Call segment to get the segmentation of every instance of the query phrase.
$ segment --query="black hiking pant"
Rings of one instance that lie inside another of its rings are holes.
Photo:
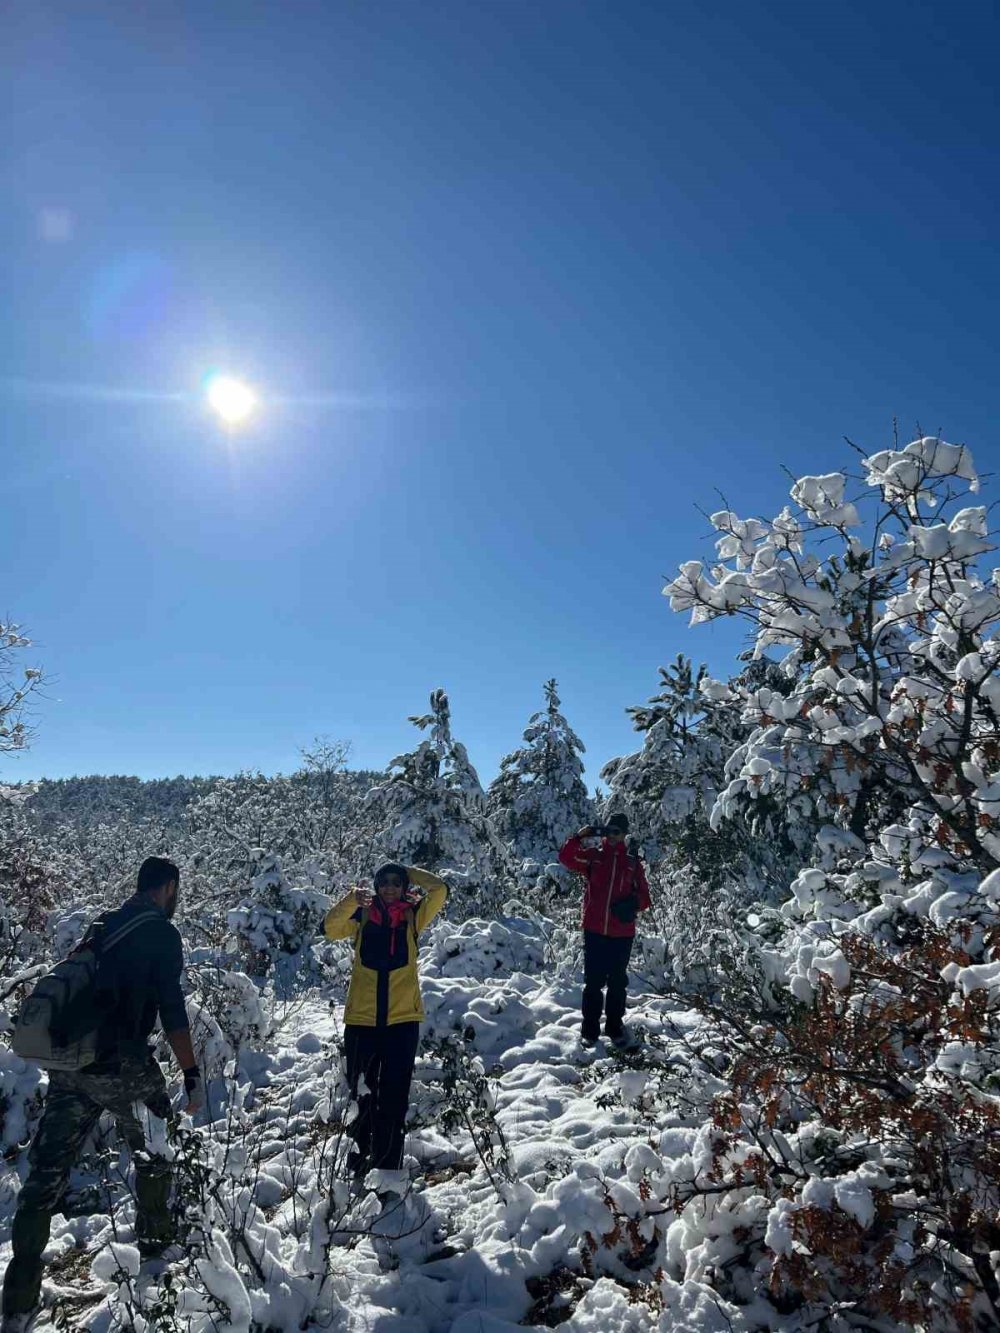
[[[60,1210],[69,1177],[84,1142],[104,1110],[114,1115],[119,1133],[129,1147],[135,1166],[137,1203],[136,1236],[140,1244],[169,1245],[173,1239],[173,1220],[170,1209],[171,1167],[166,1160],[147,1151],[143,1130],[132,1106],[142,1101],[154,1114],[166,1119],[171,1113],[164,1077],[159,1065],[152,1058],[124,1062],[112,1072],[94,1074],[84,1070],[73,1073],[52,1071],[41,1120],[30,1149],[28,1176],[18,1196],[12,1228],[13,1253],[5,1275],[3,1290],[3,1314],[30,1313],[39,1303],[43,1267],[42,1256],[49,1238],[52,1214]]]
[[[344,1028],[347,1075],[352,1094],[358,1101],[358,1115],[348,1130],[356,1144],[354,1168],[357,1174],[372,1168],[398,1171],[402,1166],[405,1126],[412,1075],[419,1041],[420,1022],[403,1022],[373,1027],[349,1024]],[[367,1091],[358,1092],[362,1075]]]
[[[628,966],[635,936],[614,937],[584,930],[584,987],[582,1001],[582,1037],[596,1040],[599,1035],[602,1009],[605,1017],[604,1032],[610,1039],[622,1035],[628,980]]]

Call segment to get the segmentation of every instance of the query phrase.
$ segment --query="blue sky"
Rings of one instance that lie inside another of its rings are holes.
[[[774,513],[787,491],[782,465],[802,474],[839,466],[844,435],[877,448],[890,443],[892,417],[970,444],[981,467],[997,466],[998,122],[995,70],[1000,21],[992,4],[611,3],[503,2],[67,5],[41,2],[9,9],[4,22],[0,237],[3,609],[28,626],[51,681],[30,752],[0,760],[0,777],[289,770],[315,734],[353,739],[355,762],[379,768],[414,740],[406,715],[423,711],[432,687],[449,690],[456,730],[487,780],[556,675],[568,716],[589,747],[590,772],[634,743],[624,709],[652,692],[658,665],[684,650],[724,671],[740,645],[730,626],[691,632],[660,595],[664,573],[710,549],[697,506]],[[198,386],[213,366],[247,377],[265,399],[253,429],[229,436],[204,409]]]

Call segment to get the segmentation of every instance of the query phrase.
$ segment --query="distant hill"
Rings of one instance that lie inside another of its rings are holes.
[[[208,794],[222,782],[255,784],[270,781],[288,781],[282,777],[268,779],[256,773],[227,778],[180,776],[147,780],[125,775],[96,775],[41,781],[26,803],[42,830],[57,825],[74,824],[85,827],[95,823],[116,823],[120,821],[155,820],[168,827],[181,824],[191,803]],[[340,775],[341,780],[367,790],[381,775],[373,771],[349,770]],[[323,780],[316,773],[302,772],[294,775],[292,780],[306,784]]]

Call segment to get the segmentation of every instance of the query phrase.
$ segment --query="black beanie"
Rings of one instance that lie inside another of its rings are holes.
[[[629,823],[625,814],[617,813],[609,818],[606,822],[608,827],[614,826],[619,829],[624,833],[628,831]]]
[[[376,890],[380,887],[380,881],[389,874],[395,874],[399,876],[404,891],[409,885],[409,877],[407,869],[401,864],[389,862],[381,865],[375,873],[373,883]]]

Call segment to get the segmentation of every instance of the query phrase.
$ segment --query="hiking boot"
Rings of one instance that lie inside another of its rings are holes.
[[[162,1220],[162,1226],[151,1225],[150,1219],[140,1218],[135,1243],[142,1259],[154,1259],[160,1257],[179,1240],[177,1229],[172,1220],[168,1217]]]
[[[364,1180],[370,1169],[370,1161],[367,1155],[353,1150],[348,1153],[346,1163],[349,1174],[353,1180],[359,1182]]]
[[[0,1323],[0,1333],[28,1333],[33,1326],[39,1314],[38,1308],[28,1312],[4,1314]]]
[[[581,1045],[587,1048],[591,1048],[595,1047],[599,1038],[599,1034],[595,1034],[588,1032],[581,1032],[579,1039]]]
[[[136,1247],[139,1252],[141,1259],[146,1260],[160,1259],[173,1242],[169,1239],[137,1239]]]
[[[607,1034],[613,1047],[618,1050],[622,1051],[634,1049],[638,1044],[637,1040],[627,1028],[623,1028],[615,1034]]]
[[[184,1258],[185,1252],[184,1246],[176,1241],[149,1242],[151,1241],[139,1242],[137,1246],[143,1264],[161,1262],[166,1265]]]

